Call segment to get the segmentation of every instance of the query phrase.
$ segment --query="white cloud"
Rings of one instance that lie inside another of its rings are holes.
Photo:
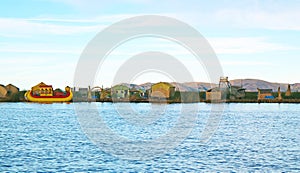
[[[62,35],[82,34],[87,33],[96,33],[100,31],[104,28],[114,23],[124,19],[137,16],[133,14],[114,14],[112,15],[106,15],[98,16],[90,18],[77,18],[63,17],[59,18],[47,17],[23,18],[0,18],[0,36],[7,37],[28,37],[39,34]]]
[[[222,66],[223,65],[232,66],[275,66],[274,64],[270,64],[270,62],[256,61],[221,61]]]
[[[110,24],[117,21],[127,18],[137,16],[134,14],[115,14],[111,15],[107,15],[95,16],[88,18],[81,18],[63,17],[59,18],[49,17],[39,17],[23,19],[24,20],[30,21],[45,22],[55,22],[72,23],[78,23],[76,24],[84,23],[97,24],[101,23],[101,24],[105,23],[109,23]]]
[[[300,10],[282,10],[278,9],[278,11],[259,10],[239,9],[224,9],[216,12],[215,15],[215,20],[219,22],[225,26],[229,26],[247,28],[257,28],[277,30],[300,30],[300,20],[299,22],[300,14]]]
[[[12,44],[6,43],[2,43],[2,45],[0,48],[0,53],[34,53],[55,54],[53,53],[62,54],[80,54],[83,48],[74,47],[65,45],[64,46],[60,45],[47,44],[35,43],[20,44],[16,43]]]
[[[78,25],[74,25],[52,24],[29,20],[25,19],[9,18],[0,18],[0,34],[1,36],[14,37],[27,37],[32,35],[43,34],[44,34],[67,35],[81,33],[79,34],[90,32],[96,32],[103,28],[103,25],[99,24],[90,25],[88,26]]]
[[[290,46],[283,45],[279,43],[273,43],[262,37],[236,37],[238,38],[230,37],[223,37],[218,38],[208,38],[208,40],[211,45],[217,54],[242,54],[257,53],[275,51],[279,51],[294,50],[298,49],[299,51],[299,48],[297,48]]]
[[[83,16],[92,16],[104,14],[109,8],[114,15],[111,16],[117,16],[117,20],[124,19],[119,17],[125,14],[124,10],[128,8],[132,12],[132,16],[141,15],[141,10],[146,14],[153,14],[164,15],[168,13],[175,17],[183,20],[184,21],[191,21],[190,24],[195,25],[201,24],[202,26],[217,27],[258,28],[264,29],[285,30],[300,30],[300,13],[299,9],[300,3],[295,1],[290,3],[282,1],[237,1],[221,1],[217,4],[212,1],[193,1],[189,3],[182,1],[172,1],[168,0],[159,2],[147,0],[122,0],[105,1],[91,0],[87,2],[86,0],[49,0],[58,3],[65,4],[80,11],[84,11]],[[69,23],[73,19],[67,19]],[[82,22],[89,21],[84,19]],[[154,8],[148,8],[150,7],[156,7]]]
[[[66,50],[58,48],[46,49],[34,49],[20,48],[6,49],[0,48],[0,52],[17,53],[47,53],[47,54],[51,53],[68,54],[79,54],[80,52],[81,51],[75,50]]]
[[[207,39],[209,43],[217,54],[250,54],[267,52],[280,51],[299,50],[300,48],[273,42],[266,38],[262,37],[217,37],[215,38],[211,37]],[[117,55],[130,55],[144,51],[160,51],[174,55],[188,55],[192,53],[180,45],[174,42],[161,38],[141,38],[128,41],[124,43],[118,48],[111,53]]]
[[[105,8],[112,8],[112,6],[116,6],[115,7],[119,5],[120,6],[123,4],[129,4],[136,5],[156,3],[154,1],[148,0],[116,0],[108,1],[90,0],[89,1],[83,0],[51,0],[51,1],[59,3],[63,3],[73,7],[80,10],[85,11],[91,12],[92,11],[97,11],[101,10]]]

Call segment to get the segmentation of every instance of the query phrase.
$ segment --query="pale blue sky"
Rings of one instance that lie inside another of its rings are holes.
[[[117,21],[138,15],[153,14],[173,17],[189,24],[198,30],[209,42],[216,52],[223,68],[224,74],[232,79],[241,78],[256,78],[276,82],[296,83],[300,81],[299,75],[300,53],[300,1],[253,0],[237,1],[230,0],[200,1],[196,0],[188,1],[164,0],[166,1],[132,0],[101,1],[93,0],[88,1],[82,0],[7,0],[1,2],[0,9],[0,59],[1,63],[0,74],[0,84],[12,83],[23,89],[28,89],[32,86],[42,81],[51,84],[55,87],[62,87],[73,84],[74,71],[82,50],[93,37],[104,28]],[[120,55],[129,56],[136,52],[153,49],[168,52],[176,56],[181,56],[180,60],[194,73],[201,73],[201,67],[191,63],[188,53],[183,50],[179,51],[181,47],[157,40],[146,39],[138,41],[143,45],[134,45],[138,42],[129,43],[112,53],[105,67],[99,70],[101,74],[96,80],[95,85],[110,86],[113,73],[124,60],[120,59]],[[152,78],[148,76],[135,82],[145,82],[146,78],[150,82],[156,82],[157,76]],[[201,81],[206,81],[205,75],[197,75],[194,80]],[[159,42],[162,46],[156,47]]]

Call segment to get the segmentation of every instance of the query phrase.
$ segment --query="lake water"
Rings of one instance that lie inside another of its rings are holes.
[[[227,172],[231,171],[240,172],[250,171],[269,172],[300,172],[300,105],[294,104],[225,104],[222,116],[215,117],[210,114],[211,105],[202,103],[196,104],[187,104],[185,108],[180,104],[174,104],[164,105],[143,103],[139,104],[122,103],[117,106],[110,103],[43,104],[21,103],[0,103],[0,172],[18,172],[22,171],[37,172],[89,172],[93,171],[124,172],[156,172],[160,171],[169,172],[178,171],[191,172]],[[208,142],[202,142],[202,136],[205,132],[207,125],[212,119],[215,123],[212,129],[213,135]],[[195,108],[199,109],[196,113],[190,110]],[[186,119],[179,119],[183,113]],[[91,128],[85,129],[86,124]],[[99,115],[94,114],[96,109]]]

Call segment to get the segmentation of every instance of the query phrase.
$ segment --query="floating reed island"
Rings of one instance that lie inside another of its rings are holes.
[[[260,86],[268,86],[262,81],[258,80],[257,84],[255,85],[240,80],[239,86],[235,80],[229,82],[228,77],[221,77],[218,84],[200,83],[174,83],[162,82],[151,84],[153,83],[148,83],[140,85],[130,84],[125,83],[116,85],[109,88],[98,87],[74,88],[66,87],[65,90],[57,89],[53,90],[52,85],[48,85],[42,82],[32,87],[31,90],[25,91],[19,91],[19,88],[11,84],[5,85],[0,85],[0,102],[22,102],[26,101],[37,102],[114,102],[157,103],[194,103],[198,102],[215,103],[300,103],[300,92],[298,92],[298,86],[300,89],[300,85],[281,84],[277,83],[270,85],[270,88],[263,88]],[[254,92],[253,87],[257,87]],[[276,90],[273,89],[278,86]]]

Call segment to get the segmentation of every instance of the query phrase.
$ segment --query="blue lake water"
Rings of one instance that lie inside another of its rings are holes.
[[[218,127],[213,135],[207,143],[201,142],[201,136],[204,132],[207,124],[211,117],[210,111],[212,105],[203,103],[195,104],[187,104],[186,110],[182,114],[187,115],[183,122],[180,118],[181,104],[157,105],[153,104],[134,104],[122,103],[117,107],[111,103],[41,104],[18,103],[0,103],[0,172],[18,172],[22,171],[37,172],[89,172],[93,171],[124,172],[154,172],[163,171],[167,172],[180,171],[204,172],[211,171],[227,172],[231,171],[240,172],[250,171],[275,172],[300,172],[300,106],[296,104],[225,104],[223,114],[220,118],[220,122],[216,119]],[[102,118],[102,124],[97,124],[97,120],[90,116],[96,109],[99,113],[98,117]],[[80,126],[85,123],[94,128],[94,133],[87,134],[86,130]],[[194,106],[198,108],[198,112],[188,111]],[[160,141],[153,146],[147,141]],[[82,116],[86,114],[87,121],[83,123]],[[128,109],[137,113],[133,115]],[[109,129],[112,134],[108,133]]]

